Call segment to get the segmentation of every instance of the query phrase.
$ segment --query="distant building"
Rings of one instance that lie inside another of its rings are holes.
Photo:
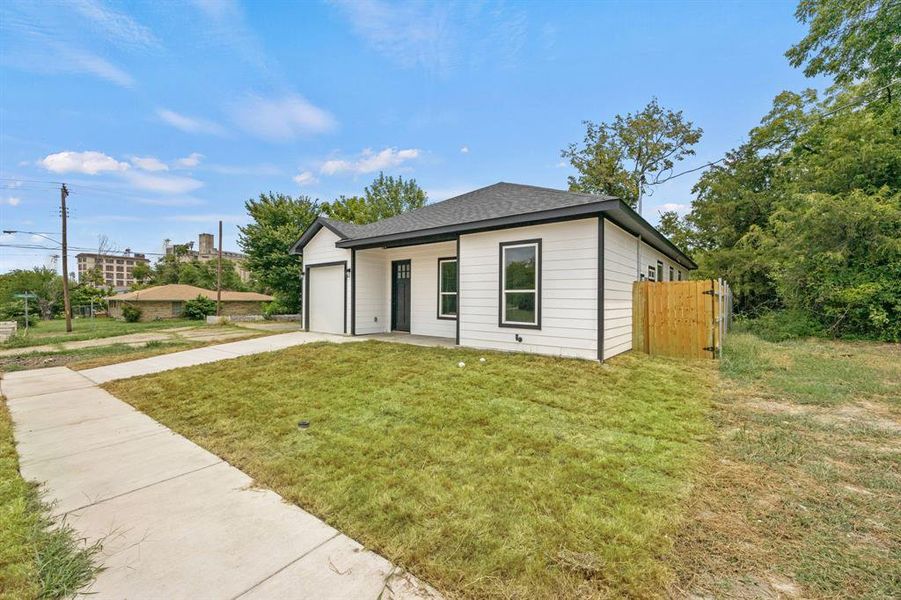
[[[88,280],[89,273],[96,270],[100,273],[105,283],[117,291],[127,290],[135,282],[133,271],[135,265],[141,263],[149,264],[149,260],[141,253],[132,253],[130,249],[126,249],[123,254],[116,254],[80,253],[76,255],[79,282],[83,283]]]
[[[109,305],[109,315],[114,318],[123,318],[122,310],[124,305],[129,304],[141,309],[140,321],[146,321],[184,317],[185,302],[204,296],[212,300],[217,300],[217,291],[181,284],[168,284],[121,294],[107,298]],[[228,316],[262,315],[263,303],[273,301],[273,296],[250,292],[221,291],[221,315]]]
[[[215,235],[207,233],[201,233],[198,237],[198,249],[194,250],[194,241],[183,244],[172,244],[169,239],[165,241],[165,251],[167,255],[175,254],[176,248],[180,246],[186,248],[186,252],[181,255],[181,261],[186,262],[196,259],[201,262],[206,262],[217,259],[218,252],[215,246]],[[245,254],[223,250],[222,258],[227,259],[234,263],[236,271],[242,281],[246,283],[250,280],[250,274],[245,265],[247,258]]]

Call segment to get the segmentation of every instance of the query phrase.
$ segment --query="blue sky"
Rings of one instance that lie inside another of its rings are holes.
[[[560,149],[583,138],[582,120],[602,121],[642,107],[653,96],[705,129],[696,155],[679,166],[687,169],[717,158],[743,140],[779,91],[813,86],[782,55],[804,33],[793,17],[794,2],[500,2],[445,3],[212,1],[135,3],[98,0],[39,2],[7,0],[0,5],[0,223],[3,229],[59,232],[58,191],[51,182],[65,181],[70,187],[70,244],[93,248],[102,234],[117,248],[159,253],[164,239],[187,241],[225,221],[225,248],[236,249],[237,225],[246,222],[243,201],[267,190],[328,200],[357,193],[380,171],[416,178],[434,202],[499,180],[563,188],[571,169],[561,164]],[[644,215],[654,223],[661,206],[688,206],[695,174],[662,185],[646,202]],[[0,269],[45,264],[51,251],[0,247]],[[5,235],[0,243],[48,243],[38,238]]]

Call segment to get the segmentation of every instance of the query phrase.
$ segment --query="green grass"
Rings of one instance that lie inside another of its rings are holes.
[[[627,355],[605,364],[523,355],[366,342],[340,345],[317,344],[108,384],[109,391],[249,473],[259,485],[274,490],[454,597],[535,598],[649,596],[659,594],[671,574],[660,558],[667,553],[709,431],[706,418],[711,388],[711,363],[690,363]],[[302,419],[311,422],[307,430],[297,428]]]
[[[17,348],[41,345],[49,345],[73,341],[81,341],[137,333],[159,329],[190,326],[197,327],[204,325],[203,321],[180,319],[130,323],[123,321],[107,318],[79,318],[72,321],[74,330],[70,333],[66,333],[64,319],[56,319],[48,321],[40,321],[29,329],[28,335],[24,334],[24,329],[20,328],[18,335],[1,344],[0,348]]]
[[[673,567],[679,574],[678,588],[700,597],[745,597],[874,598],[897,598],[901,583],[901,447],[901,346],[888,344],[807,339],[772,343],[745,332],[729,335],[721,365],[722,381],[713,413],[718,432],[710,464],[693,497],[692,518],[686,520],[672,556]]]
[[[53,599],[71,597],[79,589],[91,581],[98,569],[93,560],[99,551],[99,545],[85,546],[65,523],[54,525],[49,516],[49,507],[42,502],[35,486],[23,480],[18,472],[18,460],[12,435],[12,426],[5,402],[0,397],[0,598],[12,600],[35,598]]]

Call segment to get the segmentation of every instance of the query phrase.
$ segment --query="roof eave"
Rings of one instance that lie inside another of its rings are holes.
[[[345,235],[320,216],[306,229],[298,240],[290,247],[289,254],[296,255],[302,255],[304,246],[324,227],[338,236],[342,240],[346,240],[347,236]]]

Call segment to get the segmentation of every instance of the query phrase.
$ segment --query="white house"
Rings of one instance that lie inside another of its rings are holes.
[[[696,264],[622,201],[613,198],[507,183],[499,183],[368,225],[353,225],[320,216],[303,234],[291,251],[304,257],[304,325],[307,330],[356,336],[394,331],[449,339],[462,346],[603,360],[631,349],[632,282],[638,279],[681,280]]]

